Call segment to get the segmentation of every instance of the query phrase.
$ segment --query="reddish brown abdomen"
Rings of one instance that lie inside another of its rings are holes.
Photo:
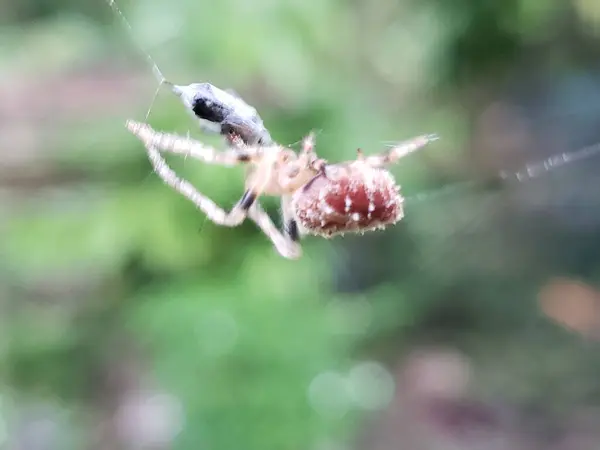
[[[339,233],[369,231],[395,223],[403,217],[402,198],[399,194],[399,189],[390,173],[382,169],[375,169],[357,160],[353,164],[328,166],[325,173],[317,176],[294,194],[293,201],[296,216],[301,226],[309,233],[328,237]]]

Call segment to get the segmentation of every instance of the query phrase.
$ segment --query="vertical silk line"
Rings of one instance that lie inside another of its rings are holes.
[[[145,122],[147,122],[151,111],[159,93],[163,85],[173,85],[165,77],[157,64],[147,51],[145,50],[143,46],[136,38],[130,23],[127,19],[114,0],[105,0],[114,13],[119,18],[128,34],[133,44],[149,65],[155,78],[159,84],[153,96],[150,104],[145,116]]]

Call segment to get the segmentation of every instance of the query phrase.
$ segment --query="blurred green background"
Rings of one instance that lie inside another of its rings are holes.
[[[352,159],[358,146],[368,153],[422,133],[436,132],[443,138],[393,168],[407,199],[405,220],[384,232],[333,240],[305,239],[302,260],[284,261],[251,222],[234,229],[217,227],[154,176],[140,142],[124,131],[126,118],[142,120],[157,84],[125,29],[103,0],[11,0],[0,3],[0,446],[13,450],[123,449],[366,450],[534,449],[593,450],[600,448],[600,395],[598,343],[600,332],[600,196],[599,161],[593,146],[582,159],[519,183],[514,174],[528,163],[600,143],[600,4],[591,0],[370,0],[364,1],[122,0],[120,4],[133,29],[169,79],[180,84],[203,81],[234,89],[259,110],[276,141],[295,146],[309,130],[317,130],[317,151],[328,160]],[[226,209],[241,195],[243,170],[204,166],[196,161],[170,158],[173,167]],[[214,136],[204,136],[176,98],[163,91],[151,111],[151,125],[222,145]],[[277,199],[264,199],[270,214],[278,221]],[[492,176],[504,169],[514,181],[499,182]]]

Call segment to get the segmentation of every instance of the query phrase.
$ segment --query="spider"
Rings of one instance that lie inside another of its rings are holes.
[[[149,124],[130,120],[126,122],[126,128],[143,142],[155,172],[164,182],[191,201],[216,224],[229,227],[238,226],[248,217],[270,238],[279,254],[288,259],[299,259],[302,254],[300,238],[306,234],[329,238],[349,232],[363,232],[384,228],[401,220],[404,216],[402,196],[393,176],[385,167],[420,149],[438,137],[434,135],[422,135],[394,146],[380,154],[365,156],[359,148],[356,159],[332,164],[318,157],[315,151],[315,138],[313,132],[303,139],[300,152],[273,142],[256,112],[232,91],[223,91],[207,83],[196,83],[185,87],[172,85],[172,89],[202,122],[213,124],[201,128],[224,135],[228,144],[226,149],[219,151],[191,138],[154,130]],[[245,183],[245,193],[228,213],[173,171],[162,157],[161,152],[183,155],[198,159],[206,163],[231,167],[240,164],[249,165]],[[279,231],[258,201],[261,195],[281,197],[281,208],[283,219],[283,230]]]

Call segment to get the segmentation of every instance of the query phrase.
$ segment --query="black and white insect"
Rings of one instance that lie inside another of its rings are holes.
[[[182,102],[188,111],[198,120],[200,128],[205,132],[224,136],[230,145],[237,145],[240,141],[247,145],[271,145],[273,142],[271,137],[256,109],[243,100],[233,89],[221,89],[208,82],[199,82],[186,85],[177,85],[167,79],[152,58],[135,39],[132,28],[114,0],[107,0],[108,4],[123,24],[141,53],[149,64],[155,77],[159,83],[158,91],[163,86],[167,86]],[[146,115],[147,120],[152,103]]]
[[[272,145],[272,139],[256,109],[248,104],[233,90],[223,90],[209,83],[195,83],[185,86],[171,85],[171,89],[182,101],[188,110],[192,112],[199,121],[201,129],[206,132],[221,134],[232,142],[240,138],[245,145]]]

